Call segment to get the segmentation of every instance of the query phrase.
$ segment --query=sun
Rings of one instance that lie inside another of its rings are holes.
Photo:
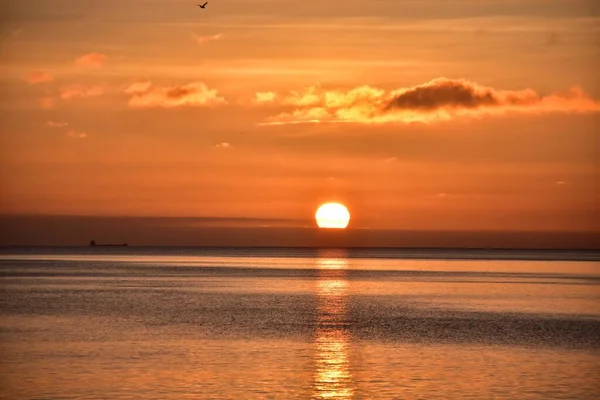
[[[343,229],[348,226],[350,218],[350,214],[347,208],[343,205],[339,203],[327,203],[320,206],[317,210],[315,216],[317,224],[319,228],[332,228]]]

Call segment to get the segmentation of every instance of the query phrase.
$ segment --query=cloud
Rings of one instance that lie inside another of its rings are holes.
[[[203,36],[199,36],[193,33],[191,33],[191,37],[195,40],[197,44],[202,45],[207,42],[212,41],[214,41],[220,39],[223,35],[219,33],[217,34]]]
[[[134,83],[127,88],[125,92],[132,95],[129,101],[129,106],[135,108],[165,108],[188,107],[201,107],[217,105],[226,103],[223,97],[219,96],[217,90],[208,88],[204,83],[198,82],[193,82],[186,85],[161,87],[153,87],[149,82],[146,84]]]
[[[67,136],[73,138],[78,139],[82,139],[87,138],[88,135],[86,133],[74,131],[75,130],[72,130],[67,133]]]
[[[107,60],[107,56],[105,54],[97,53],[90,53],[84,55],[80,57],[75,60],[75,65],[83,67],[100,67],[104,66]]]
[[[60,94],[60,98],[64,100],[69,100],[78,98],[82,98],[95,97],[104,94],[104,87],[96,85],[91,87],[77,86],[70,86],[62,89]]]
[[[275,103],[277,99],[277,94],[274,92],[257,92],[252,100],[252,103],[257,104],[264,104]]]
[[[54,107],[55,101],[53,97],[49,96],[46,96],[39,98],[38,101],[41,108],[46,109],[51,109]]]
[[[48,121],[46,125],[52,128],[63,128],[68,126],[70,125],[66,122],[60,122],[52,121]]]
[[[441,109],[471,109],[488,107],[530,105],[539,101],[539,96],[533,90],[509,91],[501,91],[491,88],[482,86],[462,80],[437,79],[426,84],[407,89],[402,89],[392,93],[392,97],[385,106],[385,110],[406,110],[427,111]]]
[[[283,104],[289,105],[300,106],[314,106],[320,103],[320,98],[319,94],[320,88],[312,86],[307,88],[303,91],[292,91],[288,96],[283,98]]]
[[[478,117],[515,112],[535,114],[552,112],[575,113],[600,111],[600,103],[587,95],[579,87],[574,87],[565,92],[542,95],[531,89],[515,90],[503,90],[485,86],[462,79],[439,78],[423,84],[388,92],[384,90],[367,86],[363,86],[346,91],[326,90],[313,86],[301,91],[294,91],[285,96],[274,95],[279,105],[287,110],[268,119],[263,125],[277,125],[295,123],[337,123],[341,122],[377,124],[386,123],[430,123],[464,117]]]
[[[66,132],[66,136],[75,139],[84,139],[88,137],[87,133],[82,132],[74,130],[75,129],[70,129]],[[69,123],[65,122],[47,121],[47,125],[52,128],[65,128],[69,127]]]
[[[143,93],[147,91],[148,91],[151,86],[152,85],[150,81],[141,81],[137,82],[134,82],[128,85],[123,91],[127,94],[136,94]]]
[[[36,84],[50,82],[54,81],[54,76],[51,74],[47,72],[43,71],[37,71],[33,72],[23,80],[31,84]]]
[[[229,142],[223,142],[218,144],[214,147],[221,148],[223,148],[228,149],[232,147]]]
[[[333,122],[345,122],[343,121],[337,121],[333,119],[331,114],[326,108],[320,107],[310,107],[312,108],[298,109],[288,113],[284,112],[275,117],[271,118],[263,125],[284,125],[289,124],[310,123]]]

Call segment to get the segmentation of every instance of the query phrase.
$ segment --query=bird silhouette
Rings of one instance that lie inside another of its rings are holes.
[[[198,5],[200,8],[204,9],[208,3],[208,2],[203,3],[205,4],[199,5]]]

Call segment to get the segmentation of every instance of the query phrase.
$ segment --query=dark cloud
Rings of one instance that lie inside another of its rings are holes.
[[[505,105],[518,105],[531,104],[540,98],[534,93],[524,92],[516,92],[504,94],[491,88],[483,87],[461,80],[450,80],[441,78],[428,83],[405,90],[391,99],[384,108],[387,111],[392,109],[419,110],[429,111],[441,108],[468,108],[489,107]]]
[[[172,89],[171,89],[166,92],[166,97],[172,99],[177,99],[185,97],[196,92],[196,91],[189,87],[176,87]]]

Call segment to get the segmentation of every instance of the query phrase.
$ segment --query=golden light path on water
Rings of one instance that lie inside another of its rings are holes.
[[[335,253],[328,257],[316,259],[319,275],[317,282],[317,306],[315,342],[315,369],[313,399],[351,399],[354,393],[353,379],[350,369],[349,350],[350,334],[347,323],[348,285],[346,278],[347,260],[339,253]]]

